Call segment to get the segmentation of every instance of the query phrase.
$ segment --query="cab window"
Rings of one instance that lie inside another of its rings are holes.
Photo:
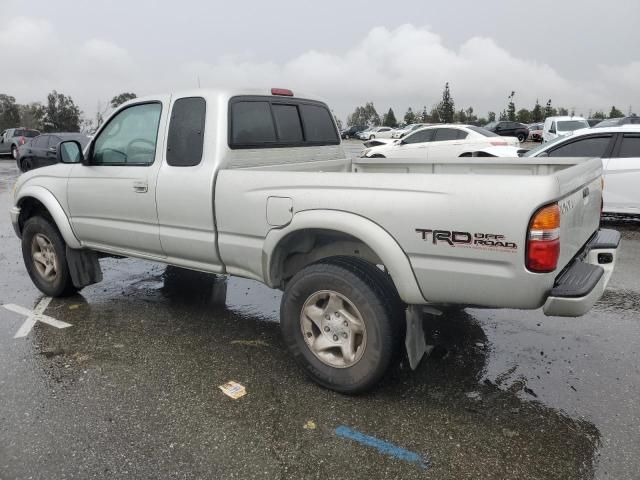
[[[597,157],[602,158],[606,152],[611,140],[611,135],[604,135],[602,136],[586,137],[564,144],[549,152],[549,157]]]
[[[129,106],[115,115],[98,135],[94,144],[91,157],[91,163],[95,165],[129,165],[146,166],[154,163],[160,117],[162,108],[161,103],[148,103]]]
[[[428,129],[424,130],[420,130],[410,135],[405,137],[402,142],[403,144],[407,144],[422,143],[429,142],[433,140],[436,129]]]

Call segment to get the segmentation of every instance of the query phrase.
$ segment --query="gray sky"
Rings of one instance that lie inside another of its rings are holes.
[[[504,108],[511,90],[516,90],[516,105],[530,108],[537,97],[588,115],[589,110],[608,109],[614,104],[625,113],[631,105],[640,114],[640,28],[640,2],[616,2],[563,0],[527,2],[501,1],[339,1],[228,1],[184,0],[164,3],[147,0],[96,2],[30,0],[26,11],[22,0],[0,0],[0,92],[15,95],[20,102],[43,100],[52,88],[71,95],[87,113],[94,113],[97,104],[126,89],[141,94],[196,87],[198,76],[203,87],[220,85],[288,87],[323,96],[343,119],[355,106],[372,99],[380,113],[392,106],[399,116],[409,107],[430,107],[438,101],[445,81],[450,81],[456,108],[472,106],[481,115]]]

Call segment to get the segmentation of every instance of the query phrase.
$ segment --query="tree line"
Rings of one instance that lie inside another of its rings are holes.
[[[523,108],[517,109],[515,102],[516,91],[511,91],[507,98],[506,107],[500,112],[489,111],[486,117],[478,118],[472,106],[456,110],[448,81],[444,87],[441,101],[429,109],[425,106],[417,109],[408,108],[402,119],[402,124],[425,123],[468,123],[483,125],[498,120],[518,121],[525,124],[542,122],[549,116],[575,115],[575,111],[562,107],[554,107],[550,98],[543,107],[537,98],[535,104],[532,109]],[[373,102],[368,102],[363,106],[358,106],[353,113],[347,117],[347,126],[382,126],[397,127],[400,123],[391,107],[382,117],[377,113]],[[588,118],[602,119],[624,117],[623,112],[613,106],[607,115],[602,111],[589,112]]]
[[[80,132],[91,133],[104,122],[105,114],[109,107],[114,108],[131,99],[136,98],[136,93],[127,92],[116,95],[104,107],[99,103],[95,118],[85,118],[82,112],[71,97],[54,90],[48,94],[46,103],[34,102],[26,104],[17,103],[15,97],[5,94],[0,94],[0,131],[10,128],[21,127],[35,129],[44,132]]]

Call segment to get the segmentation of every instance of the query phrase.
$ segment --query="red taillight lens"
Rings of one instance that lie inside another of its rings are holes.
[[[526,261],[526,265],[529,270],[538,273],[545,273],[554,271],[557,267],[557,263],[560,255],[560,210],[557,204],[553,204],[542,208],[535,213],[531,220],[528,235]]]
[[[271,93],[272,95],[289,96],[294,96],[293,92],[292,91],[288,89],[277,88],[273,88],[271,89]]]
[[[20,145],[24,145],[25,143],[25,137],[20,137],[19,141]]]

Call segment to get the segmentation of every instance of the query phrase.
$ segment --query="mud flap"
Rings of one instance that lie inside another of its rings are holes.
[[[72,249],[67,246],[66,251],[67,262],[72,280],[74,286],[79,289],[92,284],[100,282],[103,278],[101,269],[96,252],[91,250],[77,249]]]
[[[423,326],[424,318],[433,315],[438,316],[443,313],[433,308],[419,305],[409,305],[406,311],[406,320],[407,326],[406,330],[405,345],[408,358],[411,369],[415,370],[420,362],[424,355],[430,353],[434,347],[426,344],[426,340]]]

